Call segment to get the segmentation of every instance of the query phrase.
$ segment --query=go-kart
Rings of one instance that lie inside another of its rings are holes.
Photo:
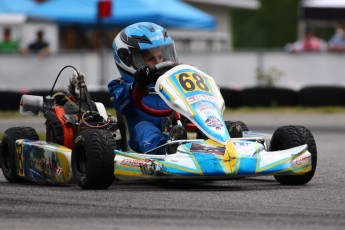
[[[80,74],[73,66],[67,66],[60,71],[48,96],[22,95],[20,102],[20,113],[24,115],[39,115],[43,113],[45,119],[46,135],[46,141],[40,141],[37,133],[32,127],[13,127],[6,130],[0,147],[0,164],[5,178],[10,182],[17,182],[30,181],[41,183],[63,184],[72,182],[71,151],[76,136],[88,130],[102,130],[111,136],[113,140],[117,141],[121,138],[116,119],[108,114],[103,104],[92,100],[85,82],[84,75]],[[67,88],[67,92],[59,92],[53,93],[54,89],[61,72],[68,67],[72,67],[75,70]],[[113,155],[110,160],[113,161]]]
[[[166,127],[168,131],[178,130],[197,131],[196,138],[189,138],[181,139],[172,137],[167,143],[144,153],[135,152],[128,147],[126,140],[130,134],[125,120],[119,117],[110,128],[106,125],[95,125],[91,128],[80,129],[78,121],[75,125],[75,132],[66,138],[70,138],[74,141],[70,147],[46,141],[38,141],[36,132],[30,128],[12,128],[6,131],[1,145],[0,160],[2,159],[2,169],[7,180],[11,182],[23,179],[34,181],[58,184],[71,183],[73,171],[73,180],[83,189],[104,189],[110,186],[115,178],[119,180],[220,180],[245,177],[273,175],[278,182],[285,185],[302,185],[308,183],[314,175],[317,163],[317,153],[316,144],[312,134],[308,129],[302,126],[283,126],[278,128],[273,135],[269,135],[250,131],[242,121],[224,121],[222,115],[225,108],[225,104],[220,92],[212,77],[192,66],[183,64],[179,65],[169,62],[163,62],[156,66],[157,75],[154,90],[167,104],[172,109],[166,110],[155,110],[145,105],[141,100],[149,91],[145,88],[134,87],[133,94],[135,102],[143,111],[152,115],[168,117]],[[80,120],[84,113],[79,111],[74,117]],[[109,118],[104,115],[102,123]],[[94,114],[100,114],[95,109]]]

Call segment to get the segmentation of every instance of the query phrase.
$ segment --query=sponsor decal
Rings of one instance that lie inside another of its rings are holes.
[[[205,119],[205,124],[210,127],[215,127],[217,129],[221,129],[219,128],[223,127],[223,123],[215,116],[212,115],[212,116],[207,117],[206,121]]]
[[[208,96],[208,100],[213,103],[216,104],[217,104],[217,100],[216,97],[212,96]]]
[[[216,109],[215,105],[210,102],[206,101],[201,101],[203,102],[198,102],[195,107],[195,109],[197,114],[202,120],[205,125],[211,128],[216,128],[214,129],[219,130],[223,129],[224,125],[222,120],[218,113],[217,109]]]
[[[196,109],[197,109],[201,112],[206,111],[204,110],[209,110],[213,111],[214,110],[214,106],[212,106],[212,104],[208,102],[199,102],[196,107]]]
[[[307,156],[303,155],[299,157],[297,157],[297,158],[292,161],[294,162],[292,162],[294,166],[299,165],[307,164],[310,160],[310,156]]]
[[[55,171],[57,175],[60,175],[63,171],[63,169],[62,168],[57,166],[57,162],[53,161],[54,162],[50,162],[45,159],[41,159],[38,164],[40,170],[44,171],[51,170],[49,171],[53,172]]]
[[[156,165],[153,160],[148,159],[143,162],[145,163],[141,165],[140,168],[143,174],[148,175],[155,175],[156,173]]]
[[[241,154],[250,155],[254,155],[256,151],[255,148],[255,143],[243,142],[233,142],[234,146],[235,147],[237,152]]]
[[[120,105],[120,110],[123,110],[129,103],[130,102],[128,98]]]
[[[152,176],[160,176],[165,175],[166,171],[166,167],[156,160],[150,159],[137,159],[127,158],[118,163],[123,166],[126,166],[134,168],[139,168],[142,174]]]
[[[31,157],[30,158],[30,168],[39,170],[40,171],[44,174],[44,177],[47,177],[54,178],[59,175],[63,173],[63,169],[60,165],[59,162],[58,153],[54,152],[53,151],[50,155],[48,152],[46,154],[42,149],[38,148],[32,148],[30,152]]]
[[[208,99],[207,95],[203,94],[198,94],[197,96],[200,102],[201,101],[208,101]]]
[[[191,96],[186,98],[188,104],[193,104],[197,102],[198,102],[198,98],[195,96]]]
[[[157,36],[155,36],[150,38],[150,41],[161,40],[159,39],[163,39],[165,38],[161,35]]]
[[[190,151],[193,152],[211,153],[222,155],[224,155],[225,151],[225,148],[223,147],[211,146],[200,144],[192,143],[191,148],[190,146]]]
[[[202,94],[196,94],[198,95],[194,95],[186,98],[186,99],[188,103],[189,104],[193,104],[199,101],[208,101],[214,104],[217,104],[217,100],[216,97],[212,96],[210,96]],[[209,109],[212,107],[209,104],[208,107],[206,105],[206,109]],[[201,109],[201,110],[205,110],[205,109]],[[213,109],[213,107],[211,108]]]
[[[24,160],[23,153],[23,141],[20,142],[22,143],[16,143],[16,152],[18,159],[18,175],[21,176],[25,176],[25,173],[23,165]]]
[[[145,160],[131,159],[128,158],[123,160],[120,163],[120,164],[125,166],[136,167],[140,168],[142,165],[146,164],[146,161]]]

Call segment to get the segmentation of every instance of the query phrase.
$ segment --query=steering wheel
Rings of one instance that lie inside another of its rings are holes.
[[[142,102],[143,97],[145,97],[148,93],[148,89],[147,87],[139,88],[136,84],[133,90],[133,95],[134,103],[144,112],[150,115],[160,117],[169,116],[173,111],[172,109],[160,110],[154,109],[147,106]],[[152,72],[154,75],[158,73],[163,70],[167,70],[172,68],[176,66],[177,64],[173,62],[169,61],[166,61],[155,65]],[[161,74],[157,77],[154,77],[154,79],[152,83],[155,83]]]

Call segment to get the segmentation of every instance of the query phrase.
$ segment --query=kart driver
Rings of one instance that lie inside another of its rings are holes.
[[[149,22],[141,22],[129,26],[122,30],[115,38],[113,42],[113,52],[116,65],[122,78],[113,80],[108,85],[108,89],[114,99],[113,104],[117,112],[123,114],[126,118],[130,133],[129,147],[133,150],[139,152],[146,152],[167,142],[168,138],[162,131],[166,121],[166,118],[151,116],[139,109],[134,103],[133,98],[132,91],[134,87],[141,87],[154,86],[150,79],[152,78],[152,69],[155,65],[164,61],[168,61],[177,62],[177,57],[173,39],[168,35],[166,30],[160,26]],[[149,94],[142,99],[144,104],[151,108],[158,110],[170,109],[165,102],[156,94]],[[184,129],[183,137],[177,139],[187,138],[187,135]]]

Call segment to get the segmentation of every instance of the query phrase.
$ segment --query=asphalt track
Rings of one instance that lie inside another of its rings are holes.
[[[304,125],[311,130],[316,140],[318,151],[318,164],[315,176],[310,183],[304,186],[283,186],[276,182],[273,177],[261,177],[236,180],[201,183],[202,182],[166,183],[131,183],[115,182],[109,189],[102,191],[83,191],[77,185],[59,186],[52,186],[29,184],[9,184],[0,172],[0,229],[109,229],[113,230],[128,229],[314,229],[345,229],[345,181],[344,177],[345,153],[344,143],[345,137],[345,114],[331,114],[327,115],[317,114],[248,114],[236,113],[229,117],[232,120],[242,120],[254,131],[273,132],[278,126],[290,124]],[[2,131],[7,127],[21,125],[27,121],[8,119],[0,121],[0,127]],[[36,119],[28,119],[27,124],[39,129],[42,122]]]

